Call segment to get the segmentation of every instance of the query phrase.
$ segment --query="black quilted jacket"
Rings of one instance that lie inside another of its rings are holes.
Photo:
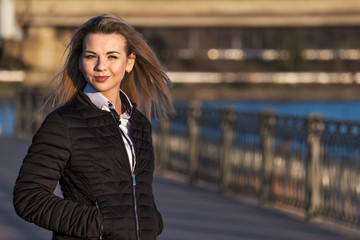
[[[54,232],[53,239],[103,239],[126,240],[153,240],[162,230],[162,218],[156,208],[153,197],[152,186],[154,167],[154,157],[151,134],[151,124],[145,116],[134,108],[130,121],[131,127],[130,132],[135,148],[136,157],[135,182],[131,173],[129,161],[117,122],[109,112],[103,111],[94,106],[86,95],[80,92],[74,100],[49,114],[40,128],[34,136],[32,143],[25,158],[14,188],[14,206],[17,214],[26,220]],[[64,199],[52,194],[59,180]]]

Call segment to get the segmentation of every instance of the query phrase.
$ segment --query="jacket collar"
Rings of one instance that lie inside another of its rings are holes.
[[[109,100],[104,96],[93,88],[90,84],[87,83],[83,91],[84,94],[88,96],[90,100],[94,105],[100,109],[104,110],[108,110],[110,105],[111,106],[115,109],[115,104]],[[133,111],[133,105],[126,94],[120,89],[119,93],[123,105],[125,106],[126,112],[129,116],[131,116]]]

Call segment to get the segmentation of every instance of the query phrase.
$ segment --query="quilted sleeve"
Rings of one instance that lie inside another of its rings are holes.
[[[42,125],[33,138],[32,143],[24,160],[14,187],[13,196],[13,202],[16,213],[25,220],[44,228],[67,236],[83,238],[99,237],[101,221],[100,214],[95,206],[89,206],[72,201],[63,199],[53,194],[54,190],[61,175],[66,166],[71,154],[71,140],[67,129],[62,118],[57,112],[53,112],[47,117]]]

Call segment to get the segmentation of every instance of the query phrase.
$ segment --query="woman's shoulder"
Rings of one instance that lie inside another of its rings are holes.
[[[131,120],[131,125],[133,129],[136,129],[140,131],[150,132],[151,134],[152,128],[151,123],[149,119],[139,110],[135,108],[133,110],[133,114]]]
[[[78,111],[75,111],[79,108],[78,104],[79,105],[78,101],[75,100],[77,99],[74,99],[64,104],[59,106],[52,111],[49,115],[57,115],[55,114],[62,116],[68,115],[72,113],[76,113]]]
[[[48,113],[44,120],[44,124],[51,122],[56,123],[62,123],[66,122],[63,120],[67,118],[70,116],[75,114],[76,112],[75,110],[74,112],[74,107],[67,103],[67,104],[60,106],[59,106]]]
[[[140,111],[140,110],[135,107],[134,107],[132,111],[133,111],[133,114],[132,119],[136,122],[147,124],[151,122],[149,120],[145,115],[145,114]]]
[[[79,118],[83,118],[96,116],[96,110],[87,103],[86,98],[85,100],[80,97],[81,96],[76,96],[75,98],[64,104],[56,108],[51,112],[48,114],[48,118],[53,118],[55,115],[64,119]]]

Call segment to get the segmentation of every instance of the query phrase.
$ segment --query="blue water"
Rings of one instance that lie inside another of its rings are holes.
[[[324,118],[338,120],[343,120],[360,121],[360,101],[295,101],[291,102],[271,101],[243,101],[239,102],[229,101],[209,101],[204,103],[205,106],[211,106],[218,107],[229,106],[233,107],[238,110],[260,112],[258,111],[269,110],[274,111],[275,114],[282,114],[300,116],[305,116],[309,114],[321,114]]]
[[[8,100],[7,100],[0,101],[0,136],[13,136],[15,132],[15,105],[13,101]]]
[[[313,113],[323,114],[324,118],[342,120],[360,121],[360,101],[296,101],[292,102],[270,101],[207,101],[203,102],[203,106],[212,106],[218,108],[226,106],[231,106],[238,110],[258,112],[265,110],[272,110],[277,114],[281,114],[303,116]],[[0,101],[0,136],[13,136],[15,132],[15,106],[14,101],[6,100],[4,101]]]

